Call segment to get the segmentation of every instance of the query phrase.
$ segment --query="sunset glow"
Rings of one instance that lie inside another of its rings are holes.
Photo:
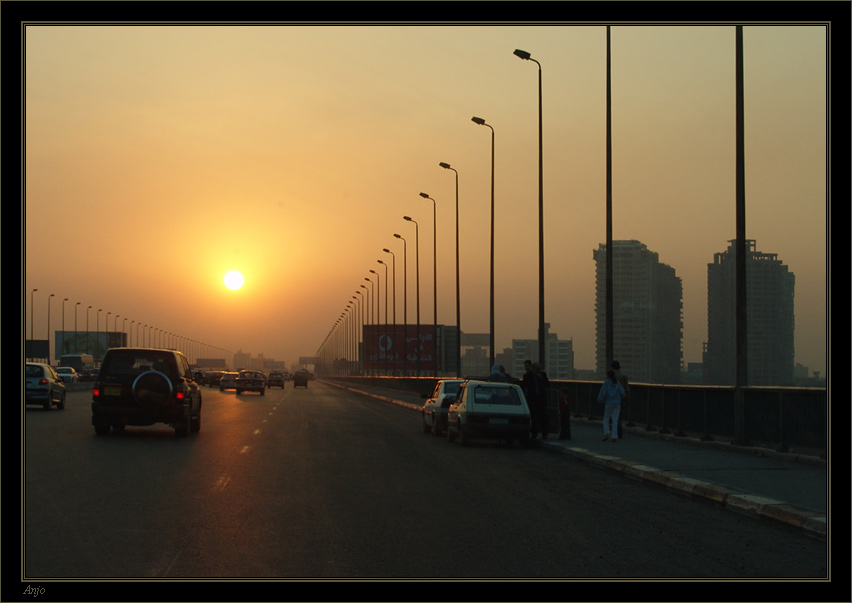
[[[551,333],[573,342],[576,369],[595,366],[595,249],[605,241],[606,173],[606,25],[86,25],[53,23],[26,27],[24,323],[42,340],[50,330],[86,323],[87,305],[91,330],[110,313],[109,331],[144,324],[222,348],[288,361],[313,355],[368,276],[376,286],[380,317],[395,304],[398,323],[415,321],[418,267],[422,321],[431,324],[436,298],[438,324],[456,324],[456,179],[440,162],[451,164],[458,174],[461,328],[464,333],[489,332],[489,234],[491,190],[491,131],[470,121],[480,115],[494,130],[495,336],[498,353],[518,339],[536,338],[538,314],[538,69],[512,53],[520,47],[540,61],[542,71],[545,312]],[[707,267],[735,236],[735,28],[731,25],[616,25],[612,26],[612,182],[613,238],[639,240],[675,270],[683,285],[683,362],[700,362],[708,336]],[[756,25],[744,26],[746,235],[764,252],[777,254],[795,275],[795,361],[825,374],[827,318],[827,30],[823,25]],[[233,281],[223,273],[233,267],[246,278]],[[74,268],[58,268],[71,255]]]

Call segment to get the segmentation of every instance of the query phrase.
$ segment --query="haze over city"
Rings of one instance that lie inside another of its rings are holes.
[[[478,115],[495,129],[495,345],[499,352],[515,338],[537,338],[538,313],[538,65],[512,55],[523,48],[542,65],[546,320],[560,339],[573,339],[576,369],[595,367],[595,265],[591,253],[605,240],[606,162],[606,23],[590,25],[30,25],[25,28],[25,233],[22,311],[26,338],[46,339],[49,303],[52,329],[59,329],[65,297],[65,330],[85,324],[87,306],[100,310],[100,330],[141,323],[226,350],[292,362],[315,353],[363,281],[377,270],[384,317],[385,268],[376,261],[396,262],[396,322],[403,323],[403,244],[394,233],[407,239],[408,323],[415,321],[415,227],[404,215],[419,223],[420,314],[425,325],[433,316],[433,206],[436,202],[438,324],[455,325],[455,173],[438,166],[443,161],[458,171],[462,332],[488,333],[491,172],[491,130],[470,121]],[[613,239],[639,239],[683,280],[683,363],[700,362],[707,335],[707,266],[735,237],[735,31],[734,25],[611,25],[612,79]],[[827,28],[821,24],[744,26],[746,234],[763,253],[774,253],[795,275],[795,361],[825,375],[827,367]],[[244,275],[242,288],[229,289],[223,279],[230,270]]]

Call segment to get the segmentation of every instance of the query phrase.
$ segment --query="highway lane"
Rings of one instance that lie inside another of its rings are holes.
[[[586,578],[825,577],[828,560],[824,543],[774,525],[768,525],[546,452],[481,442],[464,449],[422,432],[418,413],[314,381],[307,389],[268,390],[265,396],[205,389],[201,433],[178,439],[168,426],[128,427],[124,434],[96,437],[90,423],[89,392],[70,393],[65,411],[25,410],[25,511],[24,574],[26,578],[131,578],[135,579],[222,578]]]

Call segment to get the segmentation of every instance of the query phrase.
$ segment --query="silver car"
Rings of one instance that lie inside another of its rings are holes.
[[[67,367],[61,366],[56,368],[56,372],[64,383],[76,383],[80,380],[77,372],[73,367]]]
[[[41,363],[26,363],[25,370],[25,403],[42,405],[45,410],[49,410],[51,405],[55,405],[58,409],[63,410],[65,406],[66,389],[60,377],[50,365]]]
[[[422,409],[422,425],[424,433],[432,433],[436,436],[440,436],[447,430],[447,415],[450,404],[454,401],[459,390],[459,385],[465,381],[461,379],[442,379],[437,382],[431,394],[421,394],[426,400]]]

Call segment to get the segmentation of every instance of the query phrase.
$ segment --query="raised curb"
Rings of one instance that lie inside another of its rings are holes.
[[[760,519],[785,524],[802,530],[806,535],[822,539],[826,538],[826,516],[816,512],[798,508],[781,501],[734,490],[730,488],[702,480],[683,476],[648,465],[622,459],[615,456],[595,453],[583,448],[570,446],[553,442],[543,441],[541,445],[543,449],[572,456],[591,465],[621,472],[626,477],[659,485],[677,493],[693,498],[703,499],[722,506],[729,510]]]

